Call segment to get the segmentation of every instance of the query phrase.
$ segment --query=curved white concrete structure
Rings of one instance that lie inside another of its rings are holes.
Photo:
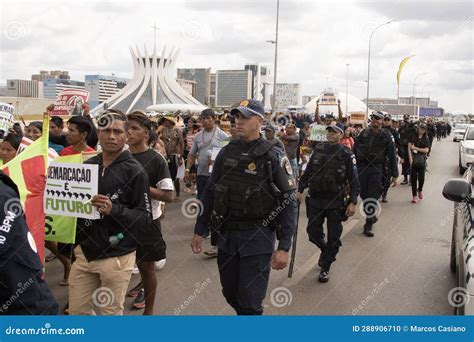
[[[109,109],[118,109],[125,113],[135,110],[158,110],[156,108],[172,108],[183,111],[196,111],[200,108],[207,108],[190,95],[183,89],[179,86],[175,79],[176,70],[174,69],[179,50],[173,47],[165,59],[166,47],[164,47],[160,58],[155,51],[149,55],[145,45],[143,56],[137,46],[135,49],[130,46],[130,52],[132,57],[134,68],[134,74],[132,80],[122,89],[105,102],[96,107],[91,110],[91,115],[96,115],[104,110],[105,103]]]

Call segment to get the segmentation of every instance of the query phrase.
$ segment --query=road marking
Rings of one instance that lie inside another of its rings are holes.
[[[293,278],[288,278],[283,282],[282,286],[286,287],[290,287],[295,285],[299,283],[311,270],[313,270],[319,258],[320,252],[319,250],[314,254],[300,267],[296,269],[292,277]],[[360,222],[360,219],[352,219],[347,222],[347,224],[343,226],[343,232],[341,235],[341,241],[345,235]]]

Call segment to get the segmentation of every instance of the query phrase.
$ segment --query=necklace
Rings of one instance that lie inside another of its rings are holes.
[[[204,139],[204,135],[206,131],[204,129],[202,132],[202,136],[201,138],[203,146],[205,146],[209,144],[213,139],[216,131],[216,126],[215,128],[214,126],[213,131],[211,138],[206,142]]]

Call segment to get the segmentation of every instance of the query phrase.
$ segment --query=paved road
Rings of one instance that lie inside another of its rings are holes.
[[[389,203],[382,204],[380,219],[375,228],[375,238],[368,238],[362,235],[363,220],[359,213],[345,223],[341,250],[331,269],[330,283],[322,284],[317,282],[319,251],[308,241],[306,231],[306,214],[302,205],[300,216],[297,255],[294,275],[291,279],[287,279],[287,271],[272,271],[266,298],[264,302],[266,315],[451,315],[453,311],[448,302],[448,291],[455,286],[455,280],[449,270],[449,260],[453,204],[442,198],[441,191],[448,178],[458,177],[457,158],[458,144],[448,139],[435,143],[428,164],[429,171],[424,188],[425,199],[417,204],[410,203],[411,191],[408,185],[394,187],[389,194]],[[157,273],[159,283],[155,313],[161,315],[222,315],[235,314],[222,297],[217,268],[216,260],[192,254],[190,249],[194,220],[183,217],[181,204],[170,204],[163,222],[164,234],[168,249],[167,265]],[[59,261],[53,261],[47,268],[47,279],[60,303],[64,304],[67,299],[67,289],[57,285],[62,276]],[[131,298],[126,298],[126,314],[137,315],[143,312],[131,309]],[[138,282],[138,276],[132,276],[132,286]]]

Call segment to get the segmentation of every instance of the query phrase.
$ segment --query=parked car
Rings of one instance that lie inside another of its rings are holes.
[[[469,125],[459,145],[459,170],[461,175],[463,175],[467,168],[470,164],[474,163],[474,125]]]
[[[454,202],[453,221],[450,263],[450,269],[455,274],[457,286],[449,292],[450,302],[455,304],[454,313],[457,315],[474,315],[474,225],[472,213],[474,202],[472,198],[473,170],[472,164],[466,171],[462,179],[452,179],[447,182],[443,189],[443,196],[447,199]]]
[[[453,132],[453,141],[456,142],[462,140],[463,137],[466,130],[468,126],[467,124],[456,124],[456,125]]]

